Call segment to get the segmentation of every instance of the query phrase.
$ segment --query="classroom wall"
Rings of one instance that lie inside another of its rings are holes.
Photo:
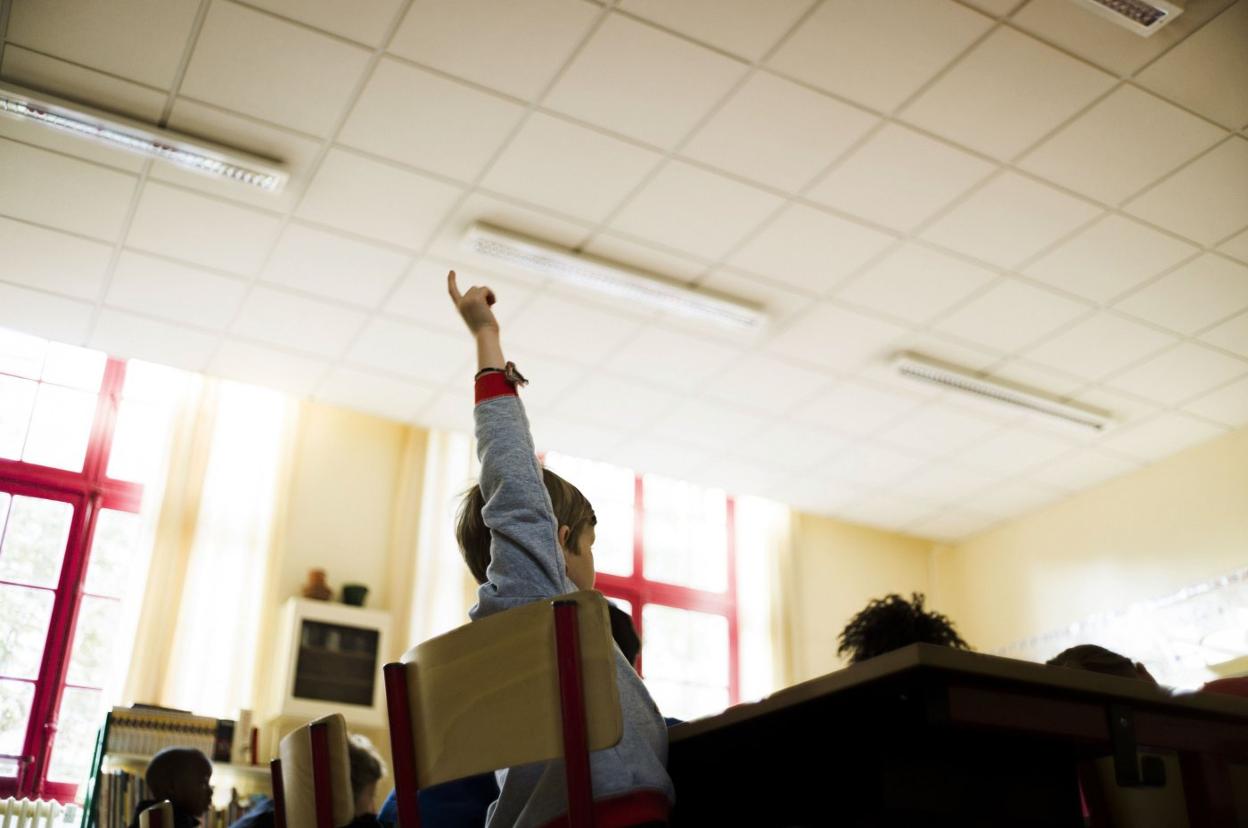
[[[952,547],[938,548],[933,553],[933,587],[938,607],[952,616],[966,639],[978,649],[987,650],[1058,628],[1096,613],[1173,593],[1181,588],[1248,565],[1248,429],[1242,429],[1075,496]]]
[[[837,638],[843,626],[871,599],[891,593],[928,592],[930,541],[821,517],[799,514],[796,519],[791,572],[786,574],[787,610],[791,648],[791,684],[837,670],[844,664],[836,654]]]

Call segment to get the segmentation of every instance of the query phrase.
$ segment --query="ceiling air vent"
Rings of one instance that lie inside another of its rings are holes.
[[[1180,14],[1183,9],[1182,0],[1075,0],[1075,2],[1091,11],[1128,29],[1141,36],[1147,37],[1152,35]]]

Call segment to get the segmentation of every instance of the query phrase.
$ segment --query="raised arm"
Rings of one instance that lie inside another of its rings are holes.
[[[483,519],[491,534],[491,561],[486,571],[487,581],[480,586],[474,618],[519,604],[572,591],[558,543],[556,523],[536,455],[527,418],[513,382],[507,378],[498,323],[491,309],[497,299],[489,288],[476,286],[461,294],[453,270],[448,275],[448,293],[476,342],[479,372],[476,382],[474,416],[481,468],[480,481],[484,502]]]

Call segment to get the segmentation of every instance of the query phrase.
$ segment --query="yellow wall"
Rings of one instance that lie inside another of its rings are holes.
[[[934,552],[933,587],[939,608],[952,615],[964,637],[978,649],[987,650],[1054,629],[1096,613],[1171,593],[1185,586],[1248,565],[1248,429],[1241,430],[1187,450],[1147,468],[1112,481],[955,546]]]
[[[791,573],[786,573],[787,591],[792,595],[785,608],[792,644],[790,681],[803,681],[838,669],[844,665],[836,653],[837,637],[844,626],[869,600],[893,592],[904,594],[929,590],[929,553],[932,542],[822,517],[799,515],[796,522]]]

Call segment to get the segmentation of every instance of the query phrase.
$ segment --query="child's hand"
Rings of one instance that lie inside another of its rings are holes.
[[[486,286],[473,286],[465,294],[461,294],[457,285],[455,271],[448,272],[448,291],[455,306],[471,333],[476,337],[483,332],[499,333],[499,325],[490,308],[496,301],[495,294]]]

